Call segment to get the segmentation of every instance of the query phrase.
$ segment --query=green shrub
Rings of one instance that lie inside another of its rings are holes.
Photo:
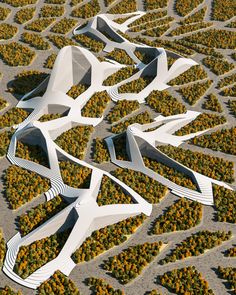
[[[211,93],[211,94],[208,95],[207,100],[203,103],[202,107],[204,108],[202,109],[210,110],[215,112],[219,112],[219,113],[223,112],[222,106],[221,105],[216,95]]]
[[[18,24],[23,24],[28,21],[32,19],[35,13],[36,8],[35,7],[31,7],[29,8],[23,8],[16,13],[14,19]]]
[[[34,47],[39,50],[49,50],[50,48],[50,44],[41,36],[35,33],[31,33],[25,32],[21,35],[21,41],[22,41]]]
[[[138,101],[119,100],[109,113],[107,116],[108,121],[111,123],[117,122],[118,121],[124,117],[139,109],[139,105]]]

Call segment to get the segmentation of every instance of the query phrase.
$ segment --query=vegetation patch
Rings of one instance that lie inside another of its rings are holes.
[[[165,90],[163,91],[159,91],[155,90],[157,91],[152,91],[146,99],[147,103],[157,112],[162,114],[165,116],[175,115],[178,114],[185,113],[187,110],[185,106],[182,103],[178,102],[176,98],[169,94],[169,92]]]
[[[231,247],[233,248],[229,248],[226,252],[226,256],[229,257],[236,257],[236,247]]]
[[[6,244],[3,234],[2,228],[0,228],[0,268],[2,267],[5,256],[6,250]],[[1,295],[1,291],[0,289],[0,293]]]
[[[181,85],[185,84],[199,80],[203,80],[203,79],[207,78],[207,74],[204,70],[200,65],[197,65],[193,66],[189,69],[177,77],[169,81],[168,84],[172,86],[177,85]]]
[[[205,45],[205,46],[214,48],[231,49],[235,49],[236,39],[236,32],[224,30],[216,29],[208,29],[210,30],[198,32],[191,35],[183,38],[184,40],[199,44]]]
[[[46,202],[42,204],[40,204],[35,207],[34,207],[25,213],[19,216],[19,221],[18,225],[21,233],[23,235],[29,234],[28,233],[36,228],[42,224],[62,210],[67,206],[67,203],[59,196],[55,196],[53,199]]]
[[[110,58],[122,64],[131,65],[135,64],[134,63],[133,59],[127,54],[125,50],[121,49],[114,49],[114,50],[107,54],[106,57],[109,58]]]
[[[102,179],[99,193],[97,197],[97,204],[100,206],[115,204],[132,204],[133,202],[131,196],[124,192],[121,187],[117,184],[111,179],[108,176],[104,175]]]
[[[154,37],[161,37],[168,29],[169,31],[170,25],[168,24],[166,25],[162,25],[164,26],[157,27],[150,29],[147,30],[143,32],[144,35]]]
[[[81,111],[81,115],[85,117],[93,117],[100,118],[103,114],[107,106],[111,99],[110,98],[110,97],[106,91],[100,91],[102,92],[97,92],[94,94],[92,96],[86,104]]]
[[[116,133],[117,134],[126,131],[127,127],[132,124],[136,123],[143,124],[141,125],[145,124],[153,122],[153,121],[150,115],[147,111],[144,112],[130,118],[115,125],[111,127],[111,129],[112,133]]]
[[[202,231],[200,231],[188,237],[184,240],[172,250],[170,254],[160,261],[160,264],[164,264],[184,259],[188,257],[198,256],[205,253],[205,251],[213,248],[222,244],[222,242],[229,240],[231,237],[232,233],[230,232],[227,233],[222,231],[222,232],[219,231],[213,232],[206,230]]]
[[[63,37],[65,36],[57,35],[49,35],[47,36],[50,41],[59,49],[61,49],[66,46],[72,46],[77,44],[72,40],[69,38]]]
[[[60,252],[69,236],[71,230],[68,229],[64,231],[56,233],[50,236],[34,242],[26,246],[21,246],[18,252],[16,259],[14,268],[14,272],[24,279],[26,278],[38,269],[50,261],[56,258]],[[40,248],[40,251],[35,250]]]
[[[45,114],[38,119],[38,121],[42,122],[46,122],[57,119],[62,117],[62,115],[58,113],[54,114]]]
[[[228,161],[218,157],[215,157],[198,152],[195,152],[178,147],[174,147],[169,145],[165,146],[158,146],[158,149],[170,157],[191,169],[197,172],[207,176],[211,178],[231,183],[234,179],[233,162]]]
[[[39,50],[49,50],[50,48],[50,44],[41,36],[35,33],[31,33],[25,32],[21,35],[21,41],[22,41],[34,47]]]
[[[138,72],[138,69],[132,66],[129,66],[122,68],[117,71],[111,75],[106,78],[103,82],[103,85],[108,86],[112,86],[121,82],[129,78],[134,75],[134,74]]]
[[[77,24],[77,20],[70,18],[63,18],[52,27],[51,31],[55,33],[65,34],[72,30],[75,25]]]
[[[159,19],[165,17],[167,15],[167,11],[166,10],[162,11],[148,12],[127,26],[130,27],[138,26],[140,25],[155,21],[157,19]]]
[[[190,295],[202,294],[207,295],[214,295],[213,291],[209,288],[208,282],[202,277],[201,273],[198,272],[194,266],[188,266],[190,267],[186,267],[179,269],[174,269],[171,271],[164,273],[164,274],[157,277],[157,282],[176,294],[183,294],[187,292]]]
[[[123,14],[132,12],[136,12],[137,10],[137,5],[136,0],[123,0],[110,9],[108,13],[113,14]]]
[[[73,253],[72,258],[75,263],[79,263],[93,259],[99,255],[112,248],[121,244],[127,240],[131,234],[133,234],[142,224],[146,218],[144,214],[141,214],[134,217],[131,217],[112,225],[109,225],[99,230],[94,231],[91,236],[87,238],[80,247]]]
[[[141,77],[135,80],[128,82],[127,83],[122,85],[118,88],[118,92],[121,93],[138,93],[140,92],[145,88],[153,81],[154,77],[152,76],[144,76],[146,77]]]
[[[211,86],[213,81],[211,80],[207,80],[204,82],[197,82],[188,86],[182,87],[176,91],[181,95],[182,95],[183,99],[187,101],[190,105],[194,105],[201,97],[203,97],[206,92],[210,87]]]
[[[191,201],[184,198],[182,198],[166,209],[164,214],[160,216],[155,220],[151,230],[149,234],[156,235],[183,230],[187,230],[200,224],[202,217],[203,211],[203,207],[199,202],[195,201]]]
[[[214,74],[218,75],[222,75],[234,69],[234,64],[232,63],[230,63],[226,60],[221,59],[217,59],[214,57],[212,57],[208,56],[202,60],[203,64],[211,70]]]
[[[147,201],[153,204],[155,204],[159,203],[162,198],[164,198],[168,191],[166,187],[160,183],[156,181],[144,174],[133,170],[119,168],[114,171],[114,176],[118,178],[119,180],[123,182],[131,188]],[[149,189],[146,188],[148,187]]]
[[[194,137],[191,141],[192,144],[205,148],[210,148],[210,149],[222,152],[229,154],[236,155],[236,127],[231,127],[233,128],[219,130],[210,134],[207,134],[196,137]]]
[[[1,7],[0,8],[0,21],[3,21],[7,18],[11,11],[9,8]]]
[[[220,0],[213,0],[212,3],[212,15],[211,15],[213,20],[222,21],[226,21],[230,19],[236,15],[236,8],[234,4],[229,0],[224,1],[223,6],[222,3]]]
[[[0,40],[6,40],[10,39],[14,37],[18,30],[17,27],[14,26],[6,23],[1,23],[0,26]]]
[[[145,10],[152,10],[165,7],[167,6],[168,0],[158,0],[160,1],[152,0],[145,0],[144,3]]]
[[[73,17],[84,18],[84,19],[93,17],[94,16],[100,12],[100,6],[98,0],[91,0],[91,1],[78,8],[75,8],[72,12],[71,14]]]
[[[65,11],[64,6],[59,6],[55,5],[49,6],[51,5],[46,5],[42,7],[39,14],[40,17],[59,17],[63,15]]]
[[[190,177],[189,177],[183,173],[182,173],[178,171],[173,168],[166,165],[150,158],[144,157],[143,156],[143,160],[146,167],[150,169],[164,177],[172,181],[178,185],[189,188],[195,190],[197,189],[196,185],[193,182]]]
[[[72,163],[69,161],[62,161],[59,163],[61,175],[64,182],[66,184],[69,186],[76,188],[89,188],[90,184],[91,173],[92,173],[91,169],[81,165]]]
[[[231,292],[232,290],[234,295],[236,291],[236,268],[230,267],[226,267],[224,268],[220,266],[218,268],[218,272],[220,277],[228,282],[230,286]]]
[[[38,145],[31,145],[18,140],[17,143],[15,156],[24,159],[35,162],[36,163],[44,166],[48,168],[49,168],[49,163],[47,155],[45,151]]]
[[[28,5],[37,3],[38,0],[3,0],[0,2],[6,3],[14,7],[20,7]]]
[[[111,123],[117,122],[118,121],[124,117],[139,109],[139,105],[138,101],[119,100],[107,116],[108,121]]]
[[[176,0],[175,3],[175,9],[177,13],[181,16],[185,16],[195,9],[195,8],[203,2],[203,0]]]
[[[48,28],[56,19],[57,18],[39,18],[41,19],[37,19],[31,22],[25,26],[25,29],[34,31],[38,32],[42,32]]]
[[[44,66],[45,68],[52,69],[54,65],[57,55],[56,53],[51,53],[53,54],[49,55],[45,61]]]
[[[68,95],[74,99],[75,99],[89,88],[89,85],[81,83],[76,84],[78,85],[73,85],[67,93],[67,95]]]
[[[0,157],[2,157],[6,155],[8,149],[9,143],[10,145],[11,138],[13,134],[13,131],[4,131],[0,133]]]
[[[198,22],[202,22],[204,19],[207,8],[208,7],[203,7],[203,8],[194,13],[180,21],[181,24],[190,24]]]
[[[202,29],[206,28],[213,25],[213,23],[211,22],[198,22],[200,23],[189,24],[185,24],[174,29],[168,34],[171,36],[176,36],[188,33]]]
[[[87,144],[90,138],[90,136],[93,130],[93,127],[89,126],[76,126],[67,131],[63,132],[61,135],[56,138],[55,143],[60,147],[66,152],[75,157],[79,159],[83,159],[86,151]]]
[[[112,257],[105,261],[104,265],[104,269],[110,272],[117,279],[118,279],[121,284],[126,284],[128,283],[140,275],[145,268],[154,260],[159,253],[163,242],[146,243],[132,246],[131,246],[118,254]]]
[[[236,100],[229,100],[228,103],[230,109],[234,116],[236,117]]]
[[[164,33],[169,27],[169,23],[174,20],[174,18],[169,16],[166,17],[161,19],[159,19],[153,20],[153,21],[138,25],[139,26],[132,27],[128,30],[131,32],[139,32],[143,30],[149,30],[145,32],[142,34],[145,34],[151,36],[156,36],[156,37],[162,33],[162,32]],[[155,33],[151,34],[151,29],[155,30]],[[159,28],[156,28],[157,27]],[[165,28],[162,28],[163,27]]]
[[[222,116],[214,115],[216,114],[201,113],[201,114],[197,116],[197,118],[192,121],[188,124],[184,126],[175,132],[175,135],[181,136],[197,132],[212,128],[218,125],[220,125],[226,123],[226,118]]]
[[[108,150],[105,142],[104,139],[96,138],[95,140],[94,155],[93,157],[95,162],[100,164],[105,162],[109,162],[110,160],[110,158]]]
[[[48,179],[45,179],[33,172],[30,172],[22,168],[18,167],[12,164],[5,172],[3,179],[5,187],[5,193],[6,197],[9,202],[12,209],[16,209],[20,207],[26,203],[31,201],[34,198],[49,190],[50,187]]]
[[[27,117],[28,117],[29,113],[23,109],[15,107],[13,107],[13,108],[9,110],[2,115],[0,117],[0,128],[10,127],[14,125],[22,123]]]
[[[226,86],[228,86],[236,82],[236,73],[234,73],[228,76],[223,78],[218,82],[217,87],[218,88],[220,89]]]
[[[23,71],[16,75],[15,78],[11,84],[10,88],[8,90],[12,93],[14,93],[24,95],[27,93],[28,93],[34,89],[42,83],[48,76],[48,74],[47,73],[35,70],[23,70]]]
[[[91,287],[90,289],[92,290],[93,294],[101,294],[118,295],[125,295],[125,294],[122,290],[118,289],[115,289],[103,279],[102,279],[91,277],[86,280],[86,284]]]
[[[216,215],[217,221],[222,222],[236,223],[236,192],[217,185],[213,185],[214,202],[216,210]]]
[[[51,295],[62,294],[62,291],[64,294],[71,295],[78,295],[80,294],[79,290],[74,283],[74,282],[59,271],[56,271],[51,277],[51,278],[47,280],[40,285],[37,290],[38,295],[43,295],[48,294],[49,291]]]
[[[211,93],[211,94],[208,95],[207,100],[203,103],[202,107],[207,110],[210,110],[215,112],[219,112],[219,113],[223,112],[222,106],[221,105],[216,95]]]
[[[221,95],[231,97],[236,97],[236,85],[233,86],[228,88],[226,88],[220,92]]]
[[[74,37],[75,40],[83,46],[95,52],[99,52],[104,49],[105,45],[104,42],[96,40],[84,34],[79,34]]]
[[[23,295],[21,291],[17,291],[13,290],[10,286],[6,285],[4,288],[0,288],[0,295]]]
[[[28,21],[32,19],[35,13],[36,8],[35,7],[31,7],[29,8],[23,8],[16,13],[14,18],[15,22],[17,22],[19,24],[23,24]]]

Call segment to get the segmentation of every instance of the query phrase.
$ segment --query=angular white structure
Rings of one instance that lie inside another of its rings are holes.
[[[3,267],[3,271],[12,279],[22,285],[35,289],[58,269],[68,276],[75,265],[71,258],[72,254],[93,231],[135,215],[142,213],[150,215],[153,207],[133,190],[107,172],[93,166],[70,155],[55,144],[54,140],[62,133],[79,124],[96,126],[104,119],[83,117],[80,112],[94,93],[106,90],[114,101],[125,99],[130,100],[138,100],[141,104],[151,91],[167,89],[169,81],[197,63],[189,59],[179,58],[168,71],[167,64],[167,56],[165,50],[161,48],[154,48],[144,45],[138,45],[130,42],[120,35],[118,31],[125,32],[128,24],[144,14],[139,11],[135,16],[120,25],[113,21],[114,15],[99,15],[89,22],[87,26],[80,30],[75,28],[74,34],[89,33],[106,43],[105,51],[109,52],[115,48],[123,49],[134,61],[139,71],[131,77],[114,86],[104,86],[103,81],[110,75],[125,66],[113,61],[101,62],[92,53],[85,49],[77,46],[64,47],[58,55],[49,80],[47,79],[31,92],[24,96],[17,106],[21,108],[32,109],[33,111],[24,122],[15,127],[16,131],[11,140],[7,156],[12,163],[49,179],[52,187],[45,194],[48,201],[59,194],[71,203],[63,210],[31,232],[22,238],[18,232],[7,244],[7,252]],[[117,161],[115,154],[112,138],[108,138],[107,141],[112,161],[119,166],[140,171],[165,185],[174,193],[209,205],[213,204],[211,182],[229,187],[222,183],[208,178],[187,168],[166,156],[155,148],[156,141],[167,143],[177,146],[186,140],[201,133],[178,138],[172,135],[176,128],[179,128],[193,120],[199,114],[194,112],[189,112],[185,114],[166,118],[162,116],[157,117],[154,123],[142,126],[135,124],[127,129],[128,151],[132,162]],[[19,247],[51,235],[69,227],[73,227],[69,237],[61,251],[57,257],[37,270],[24,280],[13,271]],[[157,158],[182,171],[195,179],[201,192],[193,191],[179,186],[144,167],[140,150],[136,140],[138,138],[142,139],[145,143],[143,147],[147,153],[157,154]],[[88,189],[77,189],[64,184],[58,162],[63,159],[90,168],[92,172],[90,185]],[[96,201],[103,175],[110,178],[132,197],[133,204],[106,205],[99,207]],[[50,169],[35,163],[15,156],[17,140],[29,135],[34,143],[40,145],[48,155]],[[135,94],[130,93],[118,94],[119,86],[150,73],[155,77],[151,83],[139,93]],[[74,100],[66,94],[71,86],[83,82],[91,86]],[[63,111],[67,110],[66,116],[47,122],[37,121],[40,117],[56,108]],[[134,53],[136,49],[153,55],[152,61],[147,65],[142,63]],[[155,127],[162,123],[166,124],[152,132],[143,132],[147,129]],[[102,32],[109,32],[114,41],[107,38]],[[46,93],[41,97],[37,96],[40,91],[46,88]],[[28,100],[31,95],[36,97]]]

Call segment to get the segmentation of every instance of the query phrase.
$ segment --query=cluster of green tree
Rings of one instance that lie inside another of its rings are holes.
[[[219,116],[215,114],[201,113],[201,114],[197,116],[197,118],[192,121],[188,124],[184,126],[175,132],[175,135],[181,136],[200,131],[207,129],[209,129],[222,124],[226,123],[226,118],[223,116]]]
[[[28,21],[32,19],[34,16],[36,9],[35,7],[31,7],[27,8],[23,8],[17,11],[14,18],[15,22],[19,24],[23,24]]]
[[[55,33],[65,34],[72,30],[75,25],[77,24],[77,20],[70,18],[64,18],[59,21],[52,27],[51,31]]]
[[[69,161],[62,161],[59,163],[61,175],[64,182],[66,184],[69,186],[76,188],[89,188],[90,184],[90,180],[92,171],[91,169],[84,166],[82,166],[78,164],[72,163]]]
[[[197,189],[196,185],[192,180],[192,179],[183,173],[176,170],[175,169],[153,159],[145,157],[143,157],[143,159],[144,163],[147,168],[151,169],[162,176],[177,184],[178,185],[189,188],[195,190]]]
[[[70,234],[71,230],[72,229],[68,229],[61,232],[58,232],[50,236],[34,242],[28,245],[20,247],[17,255],[14,267],[14,272],[24,279],[26,278],[38,269],[44,265],[57,257],[64,245]]]
[[[91,0],[90,2],[86,3],[83,5],[79,7],[74,9],[71,14],[73,17],[84,18],[90,18],[98,14],[100,10],[99,0]]]
[[[168,191],[166,187],[160,183],[156,181],[144,174],[143,173],[128,169],[124,169],[118,168],[113,172],[115,177],[116,177],[130,187],[144,198],[144,199],[153,204],[155,204],[159,203],[162,198],[164,198]]]
[[[105,45],[105,43],[101,41],[96,40],[84,34],[78,34],[80,35],[76,35],[74,38],[76,41],[77,42],[83,46],[95,52],[99,52],[104,49]]]
[[[104,294],[111,295],[125,295],[125,294],[122,290],[118,289],[115,289],[103,279],[93,277],[89,277],[91,278],[86,279],[86,284],[89,286],[91,286],[91,290],[93,295],[106,295]]]
[[[159,146],[158,149],[159,149],[168,156],[195,171],[211,178],[231,183],[234,181],[234,177],[233,162],[217,157],[204,154],[199,152],[195,152],[178,147],[167,145],[165,146]]]
[[[192,144],[205,148],[209,148],[213,150],[219,151],[230,154],[235,155],[236,155],[236,127],[231,127],[233,128],[219,130],[210,134],[207,134],[196,137],[194,137],[191,141]]]
[[[133,202],[131,196],[123,191],[120,186],[112,181],[108,176],[104,175],[101,182],[100,189],[99,193],[97,197],[97,202],[99,206],[114,204],[132,204]]]
[[[28,117],[29,113],[25,110],[20,108],[14,107],[13,108],[9,110],[2,115],[0,115],[0,128],[10,127],[14,125],[18,124],[22,122]]]
[[[47,38],[59,49],[61,49],[66,46],[71,46],[75,45],[75,46],[77,45],[74,41],[69,38],[67,38],[61,35],[56,35],[52,34],[47,36]]]
[[[167,232],[171,232],[183,230],[187,230],[198,225],[201,222],[203,211],[202,205],[198,202],[189,200],[182,198],[169,207],[166,210],[162,215],[157,218],[153,224],[152,228],[150,232],[152,234],[159,235]]]
[[[125,249],[117,255],[114,256],[105,261],[104,265],[104,269],[112,273],[113,276],[118,279],[121,284],[126,284],[128,283],[140,275],[143,270],[154,260],[159,253],[163,242],[158,242],[150,243],[146,242],[146,243],[128,247],[129,248]]]
[[[215,74],[219,76],[220,75],[222,75],[230,71],[235,67],[233,63],[229,63],[227,60],[221,59],[216,59],[215,57],[209,56],[207,57],[206,57],[202,60],[203,64],[207,67]]]
[[[76,126],[67,131],[62,133],[61,135],[56,138],[55,143],[59,146],[65,151],[76,158],[83,159],[85,154],[87,145],[90,138],[90,136],[93,130],[93,126]]]
[[[6,197],[9,202],[12,209],[16,209],[28,202],[30,202],[34,198],[45,192],[50,188],[48,179],[43,178],[34,172],[30,172],[22,168],[18,167],[12,164],[4,173],[3,178],[5,189],[5,193]]]
[[[164,264],[184,259],[188,257],[198,256],[205,253],[205,251],[213,248],[222,244],[222,242],[229,240],[233,234],[229,231],[228,233],[222,231],[222,232],[219,231],[213,232],[206,230],[203,231],[200,231],[188,237],[179,244],[172,250],[170,254],[168,254],[165,258],[160,261],[160,264]]]
[[[217,185],[213,185],[214,205],[215,203],[216,215],[217,221],[222,222],[236,223],[236,192]]]
[[[128,218],[115,224],[107,226],[99,230],[94,231],[91,236],[86,239],[80,247],[73,253],[72,258],[75,263],[79,263],[90,260],[110,249],[121,244],[127,240],[131,234],[133,234],[142,224],[146,218],[144,214],[140,214],[140,215],[133,217]]]
[[[10,24],[5,23],[1,23],[0,26],[0,40],[5,40],[10,39],[14,37],[18,30],[18,28]]]
[[[236,294],[236,268],[232,267],[223,267],[219,266],[218,269],[219,276],[223,279],[227,280],[227,281],[230,285],[230,289],[232,290],[233,294]]]
[[[59,196],[55,196],[53,199],[46,202],[30,209],[30,210],[23,214],[19,216],[18,226],[22,235],[26,235],[27,234],[46,221],[59,212],[67,206],[67,203]]]
[[[47,155],[45,151],[38,145],[31,145],[27,143],[25,143],[21,141],[17,141],[16,151],[15,156],[20,157],[20,158],[35,162],[48,168],[50,167]]]
[[[203,82],[197,82],[193,84],[183,87],[179,88],[177,92],[182,96],[183,100],[187,101],[190,105],[194,105],[206,92],[210,87],[211,86],[213,81],[211,80],[207,80]]]
[[[168,116],[173,115],[184,113],[187,111],[186,107],[173,96],[169,94],[169,92],[165,90],[163,91],[159,91],[155,90],[157,91],[152,91],[146,99],[147,103],[157,112],[163,114],[164,116]]]
[[[33,51],[27,47],[19,43],[13,41],[7,44],[1,44],[0,47],[0,56],[1,58],[7,65],[12,66],[27,66],[31,64],[36,55],[34,51]]]
[[[94,155],[93,157],[95,162],[101,164],[99,163],[109,162],[110,160],[109,152],[107,148],[106,143],[105,144],[104,139],[96,138],[95,141],[94,151]]]
[[[190,267],[186,267],[179,269],[174,269],[159,276],[157,278],[158,283],[159,283],[171,291],[179,295],[183,294],[194,295],[214,295],[213,291],[209,288],[209,284],[208,283],[197,270],[194,266],[188,266]]]
[[[50,45],[43,37],[36,33],[32,33],[24,32],[21,36],[21,41],[30,45],[35,48],[39,50],[49,50],[51,46]]]
[[[153,122],[153,121],[150,115],[147,111],[144,112],[139,114],[117,124],[111,127],[111,131],[117,134],[126,131],[127,127],[132,124],[137,123],[141,124],[145,124]]]
[[[46,5],[42,6],[39,13],[39,17],[58,17],[62,16],[65,12],[65,10],[64,6],[52,5]]]
[[[107,106],[111,100],[109,95],[108,95],[107,91],[100,91],[102,92],[97,92],[94,94],[92,96],[86,104],[81,111],[81,115],[85,117],[91,117],[100,118],[103,114]]]
[[[176,0],[175,3],[175,9],[177,13],[181,16],[185,16],[191,12],[199,5],[204,1],[202,0]]]
[[[212,93],[207,96],[207,100],[203,103],[202,107],[207,110],[210,110],[216,112],[222,113],[223,111],[222,107],[216,95]]]
[[[47,294],[54,295],[65,295],[63,294],[70,295],[78,295],[80,294],[79,290],[74,283],[74,282],[59,271],[56,271],[51,277],[40,285],[37,290],[37,294],[40,295],[49,295]]]
[[[25,29],[34,31],[38,32],[42,32],[48,28],[54,21],[55,23],[56,18],[38,18],[40,19],[36,19],[29,23],[25,25]]]

